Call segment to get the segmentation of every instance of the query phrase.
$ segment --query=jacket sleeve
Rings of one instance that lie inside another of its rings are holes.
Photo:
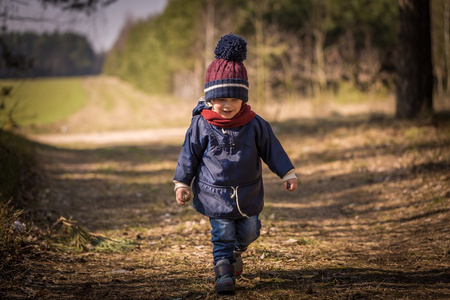
[[[273,132],[273,131],[269,123],[261,118],[258,118],[259,128],[256,136],[257,142],[258,151],[261,158],[268,166],[271,171],[281,178],[294,169],[294,167],[292,163],[280,142]]]
[[[175,171],[174,180],[185,184],[189,186],[197,173],[198,167],[200,163],[207,144],[208,138],[206,134],[204,134],[205,130],[202,130],[201,117],[194,117],[188,130],[185,136],[185,139],[178,157],[177,166]]]

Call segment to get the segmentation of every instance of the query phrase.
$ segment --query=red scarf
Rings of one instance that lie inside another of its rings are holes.
[[[257,114],[253,111],[252,111],[250,106],[245,103],[243,103],[240,110],[233,118],[229,119],[224,118],[217,113],[209,109],[202,109],[201,115],[211,124],[220,128],[234,128],[242,126],[250,122]]]

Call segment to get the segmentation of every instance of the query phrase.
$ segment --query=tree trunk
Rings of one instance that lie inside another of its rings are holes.
[[[433,87],[432,66],[431,49],[430,16],[430,5],[429,0],[398,0],[399,12],[399,20],[396,64],[397,72],[396,97],[396,117],[411,119],[418,117],[421,112],[432,113],[432,95]]]
[[[443,18],[444,24],[444,44],[445,64],[447,81],[446,82],[446,96],[450,95],[450,31],[450,24],[449,26],[450,20],[450,5],[448,1],[444,1],[444,14]]]
[[[205,70],[207,69],[209,65],[214,59],[214,46],[215,24],[215,14],[214,5],[212,2],[212,0],[208,0],[206,6],[206,21],[205,30],[206,28],[205,35],[205,57],[204,62]]]
[[[257,98],[256,101],[261,108],[264,104],[265,100],[265,63],[264,36],[264,22],[263,17],[265,10],[265,2],[261,2],[254,0],[254,10],[255,14],[254,21],[255,30],[256,62],[256,94]]]
[[[315,42],[314,43],[314,56],[316,64],[315,63],[314,72],[317,86],[319,94],[320,94],[325,90],[327,81],[325,70],[324,46],[325,40],[325,35],[322,31],[318,30],[313,30],[313,34]]]

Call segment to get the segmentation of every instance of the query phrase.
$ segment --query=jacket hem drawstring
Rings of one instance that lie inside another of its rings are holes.
[[[232,190],[233,190],[233,194],[231,196],[232,200],[233,198],[237,198],[236,199],[237,208],[240,214],[244,217],[249,218],[249,216],[242,212],[239,205],[238,192],[238,190],[239,186],[238,186],[235,188],[231,186]]]

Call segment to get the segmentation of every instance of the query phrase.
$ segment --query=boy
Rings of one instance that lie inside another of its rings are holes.
[[[241,255],[260,235],[261,224],[259,214],[263,208],[263,188],[261,158],[283,181],[284,188],[292,193],[297,187],[297,180],[292,163],[267,122],[253,112],[248,104],[248,81],[246,69],[242,62],[246,57],[246,41],[237,35],[229,34],[220,39],[215,50],[216,57],[206,70],[205,96],[193,111],[193,117],[180,153],[174,177],[176,200],[182,206],[190,199],[190,186],[192,185],[194,209],[210,218],[213,249],[215,280],[215,291],[219,294],[235,294],[235,279],[242,271],[242,262]]]

